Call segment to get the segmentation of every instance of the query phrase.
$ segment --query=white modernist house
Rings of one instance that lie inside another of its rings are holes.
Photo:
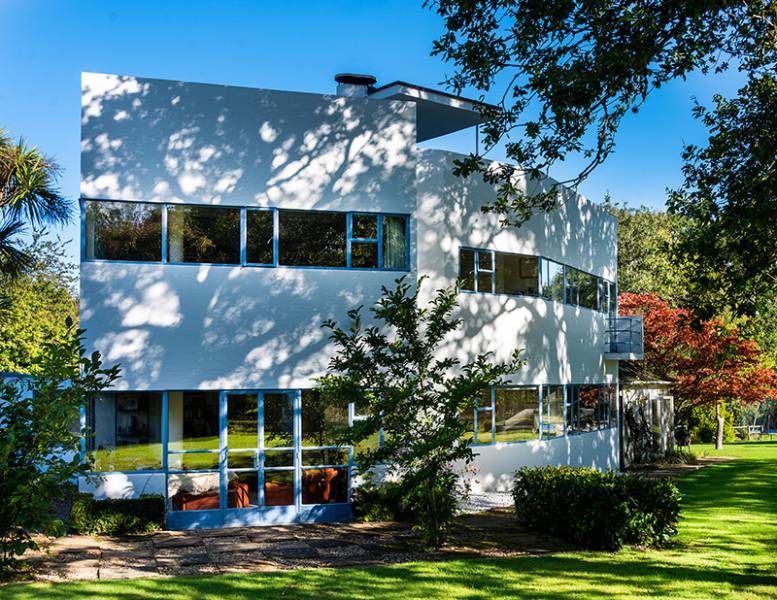
[[[93,433],[86,443],[96,458],[96,474],[79,485],[99,497],[128,497],[153,493],[166,495],[170,528],[348,519],[353,450],[332,446],[331,425],[348,423],[359,416],[324,403],[313,389],[333,350],[321,322],[345,318],[350,307],[372,304],[398,277],[427,275],[424,294],[464,278],[459,308],[465,325],[445,350],[466,361],[486,349],[505,360],[516,347],[524,348],[528,364],[507,386],[488,391],[472,415],[472,443],[478,447],[474,484],[484,490],[508,490],[514,469],[522,465],[585,465],[607,470],[618,467],[617,360],[636,357],[641,350],[641,322],[616,319],[616,222],[606,210],[569,191],[556,212],[536,215],[522,228],[502,228],[496,216],[480,213],[480,206],[494,197],[494,189],[479,178],[461,179],[451,174],[455,153],[429,148],[432,139],[480,123],[474,102],[403,82],[376,87],[374,77],[339,75],[336,95],[276,91],[85,73],[82,80],[81,221],[81,319],[90,346],[123,370],[117,388],[86,407],[84,418]]]

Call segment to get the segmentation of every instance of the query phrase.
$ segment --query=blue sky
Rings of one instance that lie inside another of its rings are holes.
[[[327,93],[334,92],[333,74],[342,71],[372,73],[383,83],[399,79],[435,88],[453,68],[430,54],[433,39],[442,31],[442,21],[431,11],[422,9],[422,0],[338,1],[223,1],[0,0],[0,127],[25,138],[59,161],[64,170],[60,183],[66,196],[78,198],[79,160],[80,80],[81,71],[105,72],[180,80]],[[616,202],[662,208],[666,189],[681,183],[680,153],[684,143],[704,141],[705,131],[690,115],[693,95],[706,104],[715,92],[733,94],[742,81],[736,73],[712,76],[697,75],[672,83],[654,94],[639,114],[628,116],[620,132],[615,153],[578,190],[597,202],[609,191]],[[435,141],[435,146],[467,152],[474,147],[473,133],[467,132]],[[571,174],[574,163],[557,167],[551,174],[560,179]],[[60,232],[63,238],[78,238],[75,222]],[[70,245],[74,257],[78,244]]]

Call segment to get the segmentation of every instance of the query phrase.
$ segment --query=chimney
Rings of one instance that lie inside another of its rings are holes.
[[[356,97],[366,97],[369,93],[374,85],[377,81],[376,77],[371,75],[347,73],[341,73],[334,76],[337,83],[337,95],[341,96]]]

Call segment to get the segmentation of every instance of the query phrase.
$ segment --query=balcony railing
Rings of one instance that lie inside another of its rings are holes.
[[[606,335],[606,345],[604,350],[605,358],[625,360],[641,360],[644,355],[644,345],[643,320],[642,316],[623,316],[619,317],[610,317]]]

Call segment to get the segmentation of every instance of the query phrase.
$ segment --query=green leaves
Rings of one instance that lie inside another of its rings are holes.
[[[36,547],[31,533],[56,531],[62,527],[50,515],[52,500],[62,497],[65,488],[78,475],[87,472],[89,465],[81,462],[79,455],[82,430],[73,426],[79,422],[80,407],[89,404],[99,392],[109,387],[119,376],[119,367],[103,368],[99,353],[86,358],[83,346],[83,331],[71,325],[67,327],[63,340],[47,340],[34,364],[37,376],[30,380],[10,380],[0,382],[0,503],[0,565],[7,566],[26,549]]]
[[[450,337],[461,325],[456,316],[458,288],[436,290],[426,306],[419,306],[419,291],[424,279],[411,286],[403,276],[393,289],[383,288],[382,296],[370,309],[372,326],[364,328],[361,308],[348,312],[349,322],[345,328],[330,319],[324,325],[337,349],[330,360],[328,373],[318,381],[323,395],[345,405],[355,403],[357,415],[365,417],[355,424],[344,441],[357,447],[355,461],[361,474],[369,480],[377,466],[399,480],[423,537],[430,545],[438,546],[444,541],[447,529],[455,512],[457,490],[454,463],[468,464],[473,458],[472,448],[460,442],[467,428],[460,414],[472,410],[483,389],[516,372],[524,363],[517,351],[507,363],[493,364],[489,354],[483,354],[464,365],[450,354]],[[385,444],[376,448],[364,443],[379,436],[382,429]]]
[[[706,147],[686,146],[684,153],[684,183],[679,189],[671,191],[667,204],[671,213],[687,218],[674,250],[676,259],[686,261],[690,266],[688,282],[690,304],[705,318],[727,311],[756,317],[777,299],[777,164],[774,150],[777,145],[777,79],[771,74],[752,77],[733,100],[715,96],[713,109],[696,108],[696,114],[711,131]]]
[[[457,164],[457,174],[466,176],[477,172],[499,184],[497,196],[484,207],[502,216],[506,224],[522,224],[534,212],[556,208],[562,184],[577,185],[613,151],[616,133],[626,112],[636,112],[654,90],[693,71],[723,71],[732,59],[747,73],[772,73],[777,63],[776,8],[771,0],[738,1],[592,0],[431,0],[424,3],[442,17],[445,30],[433,44],[432,53],[453,64],[455,71],[445,82],[457,94],[474,87],[485,101],[487,92],[497,90],[491,99],[498,109],[484,107],[483,151]],[[515,179],[521,176],[540,184],[552,166],[572,155],[582,156],[587,161],[579,173],[563,183],[550,182],[551,189],[534,196],[516,188]],[[498,144],[505,143],[507,157],[518,166],[491,172],[482,157]]]
[[[41,154],[37,149],[26,146],[22,139],[16,144],[10,139],[4,130],[0,128],[0,274],[17,276],[30,266],[34,258],[19,247],[17,238],[24,228],[25,221],[38,228],[48,223],[62,224],[69,221],[71,214],[70,204],[61,194],[55,183],[61,171],[55,162]]]
[[[590,468],[560,467],[524,467],[516,472],[513,493],[517,515],[530,529],[547,533],[587,548],[617,550],[625,544],[661,546],[668,544],[677,533],[681,499],[678,489],[667,479],[651,479],[643,475],[621,474],[612,471],[603,473]]]

